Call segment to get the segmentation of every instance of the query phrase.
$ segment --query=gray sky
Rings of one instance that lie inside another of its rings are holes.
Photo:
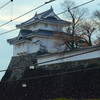
[[[22,14],[23,14],[40,5],[47,1],[50,1],[48,0],[13,0],[14,2],[1,9],[0,10],[0,25],[1,25],[6,22],[9,21],[10,21],[11,18],[15,18],[21,15]],[[4,35],[0,35],[0,70],[6,69],[8,66],[10,62],[11,58],[13,54],[13,47],[9,45],[6,41],[8,39],[14,37],[18,35],[19,31],[13,31],[15,32],[8,33]],[[2,27],[0,27],[0,33],[14,29],[16,25],[24,21],[25,21],[34,16],[35,12],[37,11],[37,13],[42,12],[46,10],[50,9],[51,6],[51,4],[56,14],[62,11],[60,3],[61,3],[65,0],[57,0],[53,2],[35,11],[28,14],[29,15],[24,16],[21,18],[17,20]],[[98,5],[100,2],[100,0],[95,0],[95,1],[91,3],[84,6],[84,7],[89,9],[90,13],[90,14],[97,9],[99,9],[100,7],[100,5]],[[81,4],[86,2],[90,0],[74,0],[77,4]],[[10,0],[0,0],[0,7],[4,4]],[[0,78],[2,77],[4,73],[0,73]]]

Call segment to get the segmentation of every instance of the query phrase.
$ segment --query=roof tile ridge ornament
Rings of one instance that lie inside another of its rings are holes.
[[[52,4],[50,10],[53,11],[53,9]]]
[[[37,15],[37,10],[34,16],[35,18]]]

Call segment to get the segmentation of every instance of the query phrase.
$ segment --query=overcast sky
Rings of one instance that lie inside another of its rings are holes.
[[[19,16],[40,5],[47,1],[50,1],[48,0],[13,0],[13,3],[11,3],[8,5],[1,9],[0,10],[0,25],[1,25],[6,22],[11,20],[11,19],[15,18]],[[19,31],[13,31],[15,32],[8,33],[4,35],[0,35],[0,70],[7,69],[8,66],[10,62],[11,58],[13,54],[13,47],[6,42],[7,39],[14,37],[18,35]],[[61,7],[61,3],[65,0],[57,0],[53,2],[47,5],[46,5],[39,9],[34,11],[34,12],[29,13],[28,15],[24,16],[21,18],[17,20],[2,27],[0,27],[0,33],[7,31],[8,31],[15,28],[16,25],[20,23],[25,21],[34,16],[34,15],[37,10],[37,13],[42,12],[46,10],[50,9],[51,5],[53,7],[54,11],[56,14],[62,11]],[[97,9],[99,9],[100,7],[100,5],[98,5],[100,2],[100,0],[95,0],[95,1],[91,3],[84,6],[84,7],[89,9],[90,13],[90,14]],[[81,4],[86,2],[90,0],[74,0],[77,4]],[[0,0],[0,7],[4,4],[10,0]],[[0,78],[2,77],[4,73],[0,73]]]

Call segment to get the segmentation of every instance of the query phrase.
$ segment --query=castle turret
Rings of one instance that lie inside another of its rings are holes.
[[[36,14],[32,18],[18,25],[15,25],[17,26],[15,27],[20,29],[19,35],[17,37],[10,39],[6,40],[12,45],[13,45],[13,56],[17,56],[30,53],[35,53],[42,49],[44,50],[44,49],[48,51],[49,52],[57,52],[57,50],[58,49],[54,48],[54,43],[55,43],[57,39],[54,37],[55,31],[58,31],[63,33],[63,27],[67,26],[72,23],[63,20],[58,17],[54,12],[52,6],[50,9],[44,12],[37,14],[37,11]],[[36,42],[39,41],[38,43]]]

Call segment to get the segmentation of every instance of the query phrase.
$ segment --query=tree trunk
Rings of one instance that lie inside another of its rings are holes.
[[[89,35],[89,46],[92,46],[91,37]]]

